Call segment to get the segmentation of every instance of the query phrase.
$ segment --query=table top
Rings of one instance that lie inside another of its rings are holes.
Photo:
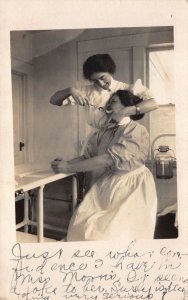
[[[62,173],[56,174],[50,169],[47,169],[45,170],[31,171],[27,173],[23,174],[17,175],[15,179],[15,191],[21,190],[24,192],[31,190],[46,184],[65,178],[70,176],[74,174],[66,174]]]

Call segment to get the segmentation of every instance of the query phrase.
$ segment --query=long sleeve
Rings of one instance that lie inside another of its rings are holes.
[[[114,163],[113,169],[115,170],[128,171],[128,172],[137,168],[144,164],[147,158],[149,149],[149,136],[147,131],[144,126],[134,122],[135,126],[131,132],[125,133],[120,137],[118,141],[109,147],[108,147],[107,151],[110,155]]]

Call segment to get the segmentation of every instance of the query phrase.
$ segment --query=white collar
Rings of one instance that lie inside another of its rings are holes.
[[[127,116],[123,118],[118,124],[120,125],[124,125],[128,124],[131,120],[129,116]]]

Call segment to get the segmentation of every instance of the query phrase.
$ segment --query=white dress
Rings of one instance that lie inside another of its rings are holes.
[[[152,239],[154,235],[157,207],[157,199],[155,185],[153,177],[151,173],[144,163],[148,156],[149,144],[149,137],[145,127],[134,121],[130,121],[129,123],[115,126],[111,128],[105,128],[93,134],[88,143],[85,155],[88,157],[109,153],[114,163],[112,167],[104,169],[99,172],[93,172],[89,173],[91,187],[72,217],[68,228],[67,241],[81,241],[125,239]]]

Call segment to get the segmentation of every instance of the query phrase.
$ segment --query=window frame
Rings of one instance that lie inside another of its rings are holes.
[[[174,50],[174,44],[172,43],[167,45],[151,46],[146,49],[146,84],[150,89],[149,82],[149,53],[152,52],[159,51]],[[159,104],[159,107],[171,106],[175,106],[175,103],[168,103],[164,104]]]

